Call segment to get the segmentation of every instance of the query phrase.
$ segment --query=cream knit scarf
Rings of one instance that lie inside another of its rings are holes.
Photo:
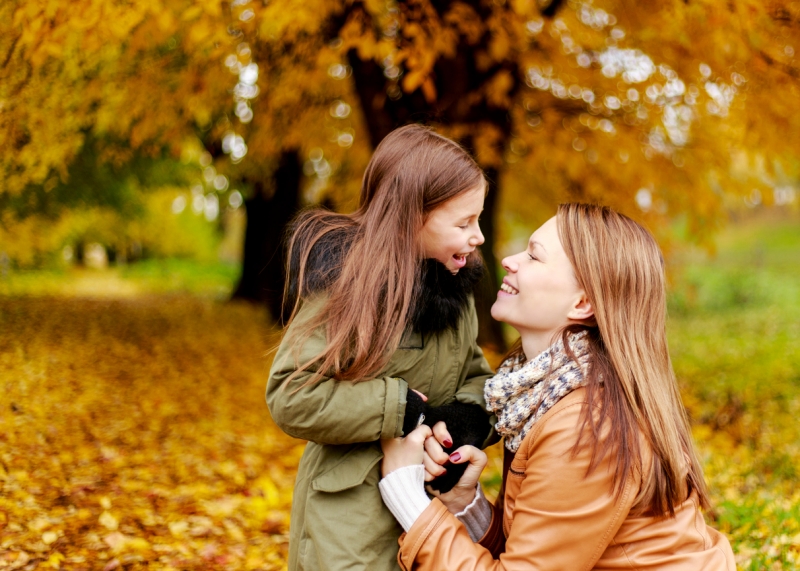
[[[495,376],[487,380],[484,391],[488,409],[494,412],[499,419],[494,428],[504,437],[506,449],[516,452],[524,438],[536,421],[571,391],[585,384],[589,353],[586,331],[568,335],[568,343],[578,361],[573,361],[564,349],[562,338],[535,358],[527,362],[523,354],[508,359],[502,363]]]

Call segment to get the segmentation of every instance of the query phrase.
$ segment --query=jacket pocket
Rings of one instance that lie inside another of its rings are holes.
[[[342,450],[331,451],[331,457],[327,458],[326,464],[333,464],[330,468],[326,469],[312,480],[311,488],[316,491],[334,493],[349,489],[362,484],[376,464],[383,458],[383,454],[378,443],[365,445],[359,444],[346,451]]]

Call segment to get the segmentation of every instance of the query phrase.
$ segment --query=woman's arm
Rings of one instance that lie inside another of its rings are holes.
[[[400,557],[406,568],[430,570],[447,569],[475,570],[582,569],[591,569],[605,550],[629,512],[639,485],[632,478],[625,482],[621,495],[616,497],[611,487],[613,475],[613,457],[607,456],[591,474],[586,475],[591,458],[591,448],[585,445],[574,457],[571,452],[576,439],[582,401],[567,397],[571,404],[556,407],[541,419],[515,459],[506,481],[506,509],[511,511],[512,518],[504,552],[497,561],[486,548],[473,542],[465,529],[440,501],[435,500],[424,510],[410,530],[401,540]]]

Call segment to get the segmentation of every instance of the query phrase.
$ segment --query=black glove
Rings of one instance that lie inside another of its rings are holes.
[[[405,436],[416,427],[419,421],[420,414],[425,414],[423,424],[432,427],[438,422],[443,421],[453,441],[453,446],[444,449],[447,454],[465,445],[470,445],[480,448],[489,434],[491,427],[488,413],[480,406],[460,403],[456,402],[438,407],[432,407],[426,404],[418,394],[409,389],[403,427],[403,432]],[[448,472],[428,483],[432,489],[445,493],[451,490],[459,480],[469,464],[454,464],[447,462],[444,466]]]

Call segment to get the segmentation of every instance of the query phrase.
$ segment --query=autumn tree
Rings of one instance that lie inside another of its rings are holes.
[[[496,241],[506,241],[551,214],[555,203],[564,200],[602,201],[643,221],[665,240],[667,227],[681,221],[691,239],[705,241],[718,225],[728,197],[748,195],[757,188],[764,201],[772,201],[774,188],[797,174],[798,119],[790,105],[797,100],[800,65],[795,54],[800,12],[797,2],[748,0],[723,4],[709,0],[657,0],[644,5],[626,0],[541,1],[407,0],[388,2],[329,0],[252,2],[248,0],[127,4],[84,0],[69,5],[14,2],[0,7],[3,30],[0,39],[0,145],[11,150],[0,157],[0,194],[14,194],[57,177],[66,180],[66,166],[78,156],[87,135],[125,141],[132,153],[179,156],[188,141],[202,141],[215,170],[249,191],[247,202],[251,240],[239,293],[271,299],[274,315],[283,275],[268,261],[279,259],[279,232],[298,205],[323,202],[341,210],[352,209],[361,173],[374,145],[392,128],[410,121],[425,121],[468,147],[486,170],[492,184],[482,223],[488,236],[484,254],[492,269]],[[486,315],[491,288],[486,288],[482,317],[484,342],[500,339]]]

